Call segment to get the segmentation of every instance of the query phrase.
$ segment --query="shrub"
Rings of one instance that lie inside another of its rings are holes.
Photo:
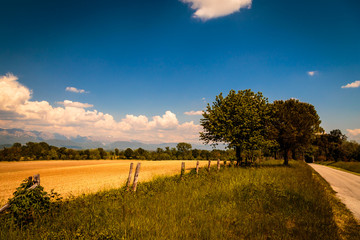
[[[36,219],[41,217],[41,215],[46,213],[49,211],[51,202],[52,199],[57,200],[61,200],[60,195],[52,190],[50,194],[44,191],[44,188],[40,185],[31,190],[27,189],[32,186],[33,183],[31,179],[25,179],[13,194],[13,198],[9,200],[10,207],[9,216],[12,221],[19,226],[23,226],[27,225],[32,222]]]

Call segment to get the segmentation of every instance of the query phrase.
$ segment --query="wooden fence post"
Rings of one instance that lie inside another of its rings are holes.
[[[220,159],[218,159],[217,162],[217,171],[221,170],[220,169]]]
[[[209,159],[208,164],[208,172],[210,172],[211,159],[210,161]]]
[[[33,183],[36,184],[40,185],[40,174],[37,174],[33,176]]]
[[[141,163],[138,163],[135,171],[133,186],[133,191],[136,192],[137,185],[138,181],[138,176],[140,169]]]
[[[181,167],[181,176],[182,178],[185,172],[185,162],[182,162]]]
[[[198,174],[199,168],[199,161],[197,161],[196,166],[196,174]]]
[[[130,167],[128,178],[126,184],[126,190],[129,191],[131,181],[131,177],[133,168],[133,162],[132,164],[131,162]]]

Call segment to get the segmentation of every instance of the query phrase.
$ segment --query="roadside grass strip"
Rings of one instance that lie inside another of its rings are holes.
[[[334,193],[324,180],[303,162],[291,161],[288,167],[282,166],[280,161],[271,160],[260,166],[243,168],[223,167],[217,172],[215,166],[208,172],[205,168],[201,168],[198,175],[193,170],[183,176],[159,177],[149,182],[139,183],[136,193],[120,188],[70,198],[54,206],[49,213],[36,220],[31,224],[22,228],[16,227],[6,215],[0,216],[0,239],[360,239],[360,228],[348,210],[334,197]]]

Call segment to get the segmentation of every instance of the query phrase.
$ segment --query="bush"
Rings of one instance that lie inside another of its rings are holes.
[[[21,227],[27,225],[32,222],[36,219],[41,217],[41,215],[46,213],[49,211],[51,202],[52,199],[57,200],[61,200],[60,195],[52,190],[50,194],[44,191],[44,188],[40,185],[31,190],[26,190],[33,185],[33,181],[30,179],[25,179],[13,194],[15,196],[11,199],[9,199],[10,209],[8,214],[11,221]]]

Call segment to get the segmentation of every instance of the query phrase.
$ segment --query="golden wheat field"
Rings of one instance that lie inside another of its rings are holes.
[[[18,162],[0,162],[0,204],[4,204],[20,184],[22,180],[28,177],[39,173],[41,178],[41,185],[45,188],[45,192],[53,189],[64,197],[71,195],[77,195],[85,193],[90,193],[106,189],[116,188],[124,185],[128,176],[130,163],[134,162],[133,173],[137,163],[141,161],[141,169],[139,175],[139,182],[152,180],[151,179],[156,176],[180,174],[181,162],[185,162],[187,171],[196,166],[196,161],[183,161],[179,160],[161,161],[142,161],[120,160],[84,160],[80,161],[67,160],[63,161],[40,161]],[[207,161],[200,161],[200,166],[206,166]]]

